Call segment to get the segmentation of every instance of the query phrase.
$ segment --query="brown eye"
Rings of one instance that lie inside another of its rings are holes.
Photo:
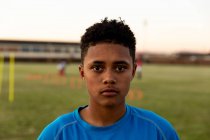
[[[103,67],[102,66],[98,66],[96,65],[92,67],[92,70],[95,72],[102,72],[103,71]]]
[[[118,72],[123,72],[128,68],[126,66],[118,65],[117,67],[116,65],[115,71]]]

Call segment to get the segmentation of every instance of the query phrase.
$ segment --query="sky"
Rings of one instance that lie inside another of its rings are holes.
[[[52,41],[79,42],[80,38],[87,28],[96,22],[100,21],[106,17],[110,19],[118,19],[120,18],[128,24],[135,35],[137,43],[137,51],[142,52],[165,53],[173,53],[181,51],[186,51],[206,53],[210,51],[210,0],[106,0],[102,1],[98,0],[0,0],[0,40],[4,39],[27,40]]]

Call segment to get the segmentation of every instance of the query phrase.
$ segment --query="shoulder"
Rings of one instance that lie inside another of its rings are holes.
[[[131,115],[138,120],[145,123],[147,125],[149,125],[155,127],[156,129],[163,138],[165,140],[177,140],[179,139],[177,134],[171,123],[164,118],[157,114],[151,111],[135,107],[131,106],[129,106],[129,107],[131,111]]]
[[[172,125],[165,119],[159,115],[149,110],[146,110],[144,109],[131,106],[129,106],[131,111],[131,115],[133,115],[135,117],[151,123],[155,124],[159,126],[164,125],[170,125],[168,126]]]
[[[74,116],[74,112],[70,112],[72,113],[65,114],[60,116],[53,121],[45,127],[39,136],[38,139],[39,140],[52,139],[52,140],[56,139],[57,135],[59,135],[60,132],[67,127],[71,127],[73,125],[77,123],[77,122]]]

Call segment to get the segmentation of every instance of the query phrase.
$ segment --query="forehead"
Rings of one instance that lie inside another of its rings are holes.
[[[131,56],[128,48],[124,46],[119,44],[107,43],[100,43],[93,46],[90,46],[84,59],[84,63],[91,63],[95,61],[100,61],[106,63],[114,63],[118,61],[124,61],[129,64],[133,63],[132,62],[132,58]]]

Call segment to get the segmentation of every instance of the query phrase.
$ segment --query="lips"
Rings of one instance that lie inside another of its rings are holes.
[[[100,92],[103,96],[112,97],[112,96],[116,96],[119,92],[119,90],[115,88],[104,88],[106,89],[102,89]]]

